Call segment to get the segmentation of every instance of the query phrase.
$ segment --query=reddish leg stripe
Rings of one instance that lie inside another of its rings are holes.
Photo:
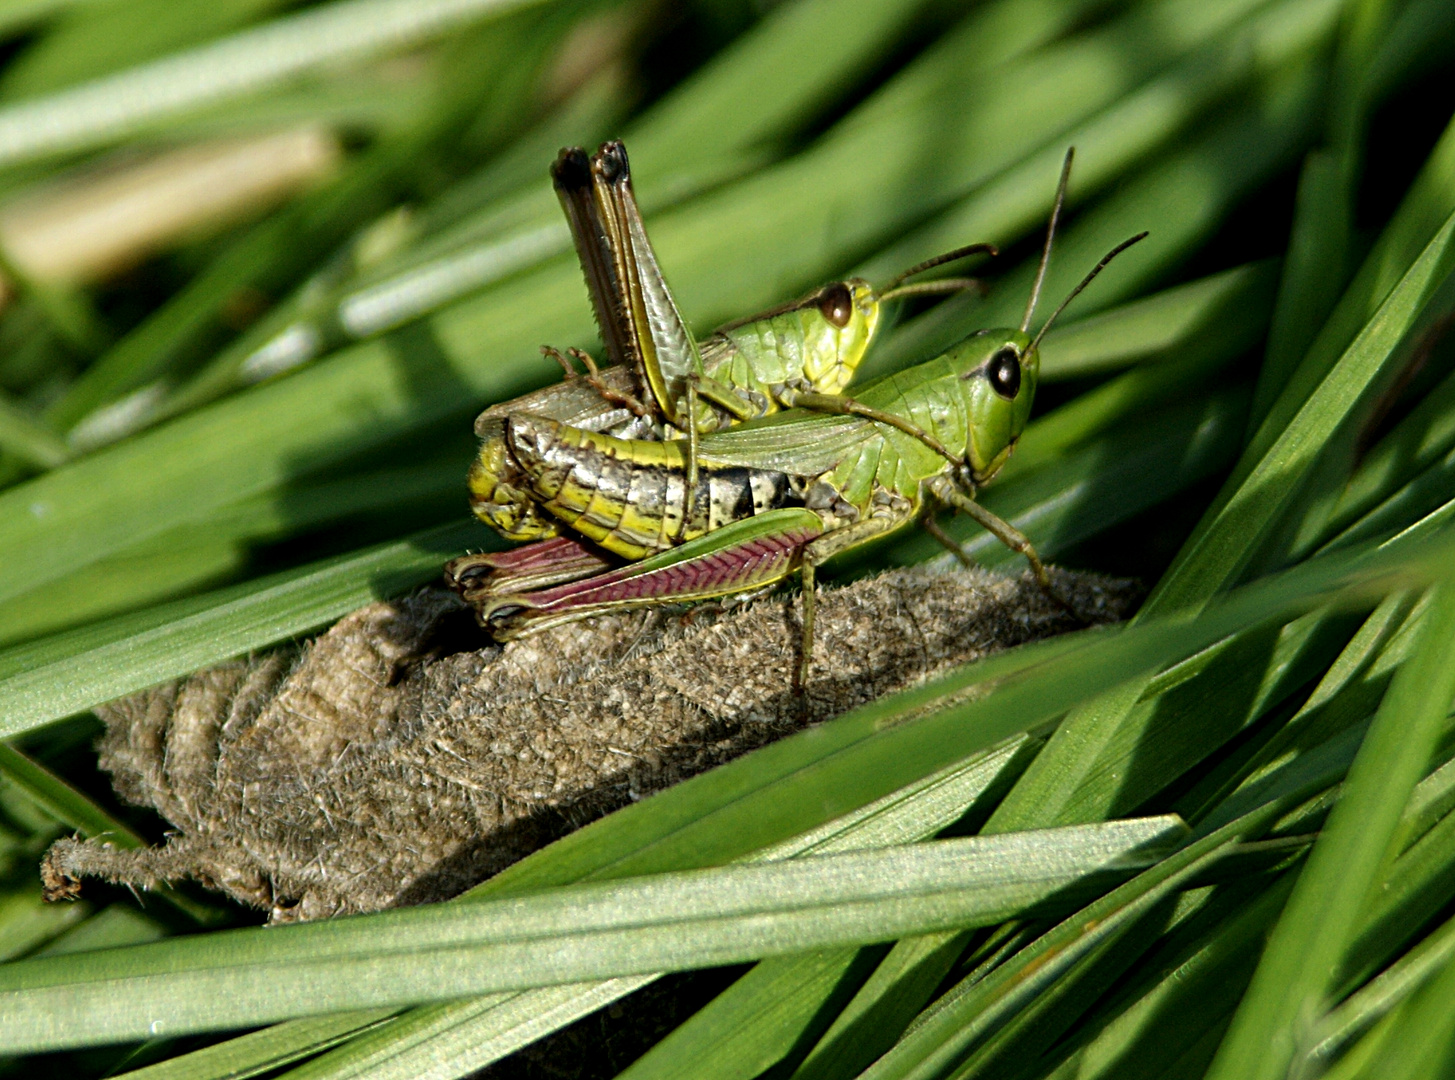
[[[498,553],[491,553],[480,560],[496,570],[522,572],[544,567],[550,567],[563,562],[571,562],[583,557],[595,560],[598,556],[578,542],[568,537],[556,537]]]
[[[627,567],[586,580],[530,593],[532,610],[564,610],[579,606],[591,606],[642,600],[682,600],[734,591],[783,574],[804,545],[816,537],[817,533],[807,529],[797,529],[778,536],[757,539],[734,548],[663,568],[654,572],[633,574],[633,567]]]

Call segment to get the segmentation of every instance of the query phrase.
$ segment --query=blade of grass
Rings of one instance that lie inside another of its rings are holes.
[[[1319,1021],[1319,1036],[1306,1058],[1315,1070],[1337,1058],[1351,1042],[1363,1036],[1366,1032],[1455,959],[1455,920],[1449,920],[1408,951],[1396,962],[1338,1005]]]
[[[1395,677],[1351,771],[1345,789],[1304,870],[1210,1072],[1211,1078],[1281,1076],[1294,1056],[1303,1054],[1310,1030],[1331,988],[1332,970],[1351,942],[1355,923],[1389,859],[1406,801],[1427,766],[1455,689],[1455,590],[1440,585],[1422,629],[1416,651]]]
[[[1254,344],[1267,326],[1273,300],[1277,266],[1271,260],[1244,265],[1180,285],[1088,318],[1055,326],[1041,343],[1041,382],[1046,383],[1092,375],[1152,361],[1166,361],[1185,355],[1188,350],[1203,349],[1234,357]]]
[[[1052,1075],[1058,1080],[1098,1080],[1113,1076],[1126,1080],[1161,1080],[1165,1077],[1196,1074],[1176,1068],[1177,1060],[1211,1034],[1219,1037],[1254,969],[1258,955],[1291,890],[1293,875],[1286,874],[1209,933],[1165,959],[1158,957],[1158,967],[1099,1011],[1078,1034],[1079,1045]]]
[[[1450,1001],[1455,995],[1455,965],[1446,961],[1442,971],[1421,987],[1392,1016],[1392,1029],[1358,1075],[1383,1080],[1417,1080],[1448,1075],[1455,1062],[1455,1012],[1450,1009]]]
[[[0,397],[0,449],[11,454],[31,467],[42,469],[54,468],[71,457],[71,449],[53,429],[33,417],[10,399],[7,394]]]
[[[84,2],[84,0],[6,0],[0,7],[0,32],[9,34],[52,17],[76,5]]]
[[[969,944],[971,934],[960,931],[904,939],[896,944],[848,1006],[838,1016],[794,1072],[791,1080],[826,1080],[831,1077],[854,1075],[885,1052],[931,997]]]
[[[653,975],[584,986],[567,995],[553,989],[528,991],[500,1002],[493,998],[413,1009],[377,1034],[361,1038],[294,1071],[292,1080],[335,1080],[365,1072],[376,1080],[444,1080],[468,1074],[654,979]],[[990,753],[975,756],[807,833],[748,856],[746,861],[764,861],[833,851],[854,850],[915,841],[938,830],[1021,768],[1030,748],[1024,737]],[[813,970],[806,976],[812,981],[821,967],[813,955],[761,962],[753,971],[768,968],[767,977],[792,979],[800,963]],[[773,995],[775,1004],[785,1004],[779,996]]]
[[[448,526],[416,537],[220,591],[129,615],[0,652],[0,734],[10,735],[230,657],[312,630],[374,599],[395,594],[436,577],[443,559],[460,552],[476,533],[475,526]]]
[[[1455,891],[1455,819],[1447,817],[1400,853],[1379,884],[1379,894],[1362,914],[1356,937],[1352,938],[1337,970],[1331,997],[1344,997],[1397,957],[1424,926],[1444,908]],[[1410,827],[1408,812],[1401,819],[1401,834]]]
[[[795,1049],[817,1038],[874,968],[883,951],[850,949],[762,961],[657,1044],[620,1075],[633,1080],[674,1074],[682,1061],[693,1061],[698,1076],[748,1080],[794,1054]],[[1023,737],[966,775],[958,768],[929,789],[937,795],[909,826],[887,833],[883,813],[855,830],[806,849],[813,852],[844,850],[881,841],[924,840],[998,795],[1029,758],[1027,741]],[[909,800],[928,804],[928,800],[913,793],[895,799],[896,816],[905,817]]]
[[[1224,489],[1225,494],[1206,515],[1137,618],[1179,610],[1194,613],[1234,577],[1330,438],[1338,431],[1364,394],[1384,377],[1399,344],[1455,268],[1455,216],[1450,216],[1328,375],[1264,454],[1250,446]],[[1025,822],[1057,821],[1072,792],[1095,766],[1100,754],[1146,688],[1143,684],[1130,684],[1105,701],[1094,701],[1074,711],[993,817],[990,828],[1022,828]],[[1291,383],[1278,402],[1298,392]],[[1276,407],[1265,427],[1279,414]]]
[[[321,66],[365,58],[386,50],[404,47],[470,21],[498,15],[539,0],[338,0],[331,4],[280,19],[200,47],[35,100],[0,108],[0,164],[13,165],[47,155],[96,146],[121,138],[146,123],[244,94]]]
[[[93,910],[85,902],[63,905],[47,903],[42,897],[39,881],[26,880],[18,888],[14,885],[0,894],[0,960],[9,960],[32,952],[89,917]]]
[[[1423,397],[1407,417],[1369,450],[1339,496],[1338,504],[1320,530],[1319,541],[1325,541],[1373,510],[1399,487],[1442,460],[1455,443],[1455,375],[1451,375]],[[1299,546],[1305,551],[1313,542]]]
[[[282,4],[275,0],[224,0],[210,5],[193,0],[139,0],[122,8],[89,4],[66,13],[7,66],[0,82],[0,95],[9,100],[32,99],[101,75],[106,75],[237,30],[275,12]]]
[[[328,1049],[345,1040],[362,1035],[388,1020],[394,1014],[389,1010],[365,1010],[326,1016],[294,1020],[248,1034],[149,1066],[116,1075],[127,1080],[196,1080],[201,1077],[231,1080],[244,1080]]]
[[[1439,140],[1416,179],[1329,317],[1269,410],[1268,415],[1250,441],[1245,461],[1249,465],[1267,454],[1343,356],[1347,355],[1357,338],[1385,310],[1391,296],[1446,224],[1455,206],[1455,122],[1451,123]]]
[[[0,742],[0,773],[17,785],[34,801],[63,824],[87,836],[104,838],[119,847],[132,848],[144,846],[145,842],[139,835],[104,811],[85,795],[7,743]]]
[[[1353,238],[1349,188],[1349,167],[1342,157],[1326,151],[1315,151],[1306,158],[1295,203],[1294,222],[1284,267],[1274,319],[1256,389],[1249,434],[1260,425],[1328,316],[1347,280],[1347,265]]]
[[[897,1043],[860,1075],[865,1080],[912,1080],[943,1075],[952,1068],[972,1046],[996,1032],[1066,970],[1137,923],[1147,913],[1230,852],[1237,841],[1266,827],[1274,815],[1270,808],[1189,845],[1052,928],[983,979],[951,988],[924,1012]]]
[[[884,953],[882,946],[860,949],[850,948],[761,961],[730,987],[617,1075],[624,1080],[654,1080],[681,1075],[682,1062],[694,1061],[693,1074],[707,1080],[733,1080],[753,1077],[793,1056],[795,1049],[816,1038],[859,988]]]
[[[991,923],[1047,903],[1061,907],[1111,873],[1156,859],[1143,851],[1186,833],[1178,820],[1162,817],[996,841],[972,838],[576,887],[519,899],[415,908],[309,924],[228,931],[97,953],[48,958],[0,967],[7,1046],[21,1050],[235,1026],[286,1018],[292,1014],[392,1004],[713,964],[842,943],[866,942],[958,925]]]
[[[436,63],[435,90],[422,104],[421,113],[399,134],[388,134],[344,166],[341,174],[323,188],[303,195],[229,244],[166,303],[93,363],[47,411],[47,420],[58,429],[72,429],[71,442],[88,447],[116,438],[116,425],[93,413],[118,397],[187,364],[220,333],[228,304],[239,294],[252,290],[268,297],[286,289],[320,257],[365,222],[408,193],[421,168],[442,168],[445,151],[458,145],[462,130],[478,122],[484,105],[523,118],[529,116],[534,84],[530,76],[547,63],[571,23],[558,19],[513,20],[496,29],[491,41],[474,44],[469,62]]]

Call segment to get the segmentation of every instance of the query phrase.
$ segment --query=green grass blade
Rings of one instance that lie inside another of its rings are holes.
[[[827,1080],[832,1077],[854,1075],[888,1050],[931,997],[970,942],[970,933],[960,931],[904,939],[897,942],[847,1007],[839,1015],[794,1072],[791,1080]]]
[[[1433,313],[1425,311],[1455,268],[1455,215],[1450,216],[1316,390],[1265,454],[1245,457],[1228,484],[1232,494],[1203,522],[1149,602],[1154,611],[1196,606],[1229,581],[1251,554],[1255,540],[1267,530],[1306,470],[1367,396],[1379,387],[1400,342],[1417,322]]]
[[[695,1061],[694,1075],[707,1080],[751,1080],[821,1034],[834,1015],[844,1007],[884,953],[882,948],[851,948],[762,961],[621,1073],[620,1080],[659,1080],[680,1075],[682,1062]]]
[[[102,838],[120,848],[136,848],[144,845],[145,841],[131,829],[115,819],[85,795],[7,743],[0,743],[0,773],[17,785],[40,806],[66,826],[88,837]]]
[[[1362,914],[1358,934],[1351,942],[1336,973],[1334,997],[1341,997],[1362,984],[1404,950],[1419,928],[1425,926],[1446,904],[1455,888],[1455,819],[1448,816],[1398,856],[1379,884],[1379,895]],[[1401,817],[1401,835],[1409,828],[1409,813]]]
[[[861,1074],[864,1080],[915,1080],[942,1075],[956,1064],[974,1044],[995,1033],[1065,971],[1136,924],[1148,912],[1229,853],[1238,840],[1265,828],[1275,814],[1267,809],[1186,847],[1052,928],[983,979],[950,989],[922,1014],[895,1046]]]
[[[1349,527],[1360,517],[1372,511],[1399,487],[1427,469],[1441,462],[1455,442],[1455,374],[1428,392],[1407,417],[1368,451],[1340,494],[1338,502],[1320,531],[1320,538],[1326,540],[1335,532]]]
[[[1285,431],[1262,456],[1254,461],[1252,446],[1224,489],[1228,494],[1210,510],[1145,605],[1140,618],[1176,610],[1195,611],[1229,583],[1253,552],[1259,537],[1270,527],[1328,441],[1339,431],[1364,395],[1384,377],[1398,346],[1455,267],[1455,217],[1451,215]],[[1106,701],[1096,701],[1073,712],[992,819],[992,827],[1012,829],[1059,819],[1073,791],[1097,765],[1098,759],[1142,693],[1145,685],[1128,685]]]
[[[1455,207],[1455,122],[1442,135],[1415,181],[1345,291],[1331,315],[1269,409],[1268,415],[1250,440],[1246,460],[1249,464],[1262,458],[1291,425],[1316,389],[1324,384],[1330,371],[1387,304],[1393,292],[1446,224]]]
[[[1088,318],[1055,326],[1041,343],[1041,381],[1047,383],[1102,373],[1137,364],[1183,356],[1190,350],[1204,350],[1234,357],[1254,345],[1267,325],[1273,302],[1276,265],[1266,261],[1241,266],[1175,287]]]
[[[1352,225],[1349,203],[1349,164],[1342,155],[1317,150],[1306,158],[1296,201],[1293,231],[1279,289],[1279,298],[1250,417],[1250,434],[1262,422],[1334,306],[1346,281]]]
[[[1449,1007],[1455,992],[1455,964],[1447,961],[1442,971],[1423,986],[1393,1014],[1393,1028],[1359,1075],[1382,1080],[1421,1080],[1449,1075],[1455,1064],[1455,1011]]]
[[[1311,1062],[1321,1064],[1333,1061],[1352,1041],[1357,1039],[1448,965],[1455,957],[1455,919],[1445,923],[1408,951],[1397,961],[1323,1017],[1319,1026],[1319,1037],[1307,1056]]]
[[[71,456],[71,449],[53,429],[33,417],[5,395],[0,397],[0,449],[12,455],[29,466],[40,469],[57,467]]]
[[[715,964],[838,944],[862,943],[959,925],[990,924],[1054,900],[1055,907],[1096,886],[1103,876],[1156,857],[1140,853],[1186,834],[1176,818],[1154,818],[1017,838],[948,840],[865,853],[850,853],[585,886],[518,899],[416,908],[303,925],[230,931],[136,947],[17,963],[0,968],[6,1046],[37,1049],[267,1022],[302,1012],[334,1011]]]
[[[180,601],[0,652],[0,735],[11,735],[233,656],[313,630],[374,599],[392,595],[435,578],[444,559],[463,550],[475,531],[474,526],[451,526],[416,537],[209,594]]]
[[[681,1060],[696,1061],[698,1076],[749,1080],[819,1036],[868,975],[883,951],[843,950],[763,961],[671,1033],[620,1075],[636,1080],[673,1074]],[[1004,789],[1028,757],[1028,740],[1020,739],[982,762],[955,768],[895,796],[887,806],[848,816],[857,826],[821,841],[811,833],[791,841],[796,849],[817,853],[924,839],[971,812],[977,803]]]
[[[39,881],[30,880],[0,892],[0,961],[10,960],[33,952],[80,924],[92,914],[92,907],[84,902],[73,904],[53,904],[43,900]]]
[[[377,1080],[415,1080],[424,1076],[439,1080],[465,1075],[657,977],[646,976],[578,987],[570,995],[555,989],[528,991],[499,1002],[493,998],[414,1009],[380,1032],[355,1041],[295,1071],[298,1080],[336,1080],[365,1070]],[[747,857],[747,861],[760,861],[913,842],[935,832],[962,814],[969,804],[1000,788],[1025,764],[1031,741],[1020,738],[994,752],[973,757],[822,826]],[[770,970],[764,977],[813,984],[821,979],[823,962],[812,955],[763,962]],[[739,998],[741,980],[724,997]],[[731,999],[719,1011],[730,1010]]]
[[[203,1077],[219,1080],[244,1080],[328,1049],[343,1040],[355,1037],[388,1020],[393,1013],[389,1010],[367,1010],[327,1016],[290,1021],[149,1066],[119,1074],[127,1080],[198,1080]]]
[[[1455,591],[1439,586],[1414,654],[1396,676],[1355,762],[1343,797],[1318,841],[1210,1073],[1211,1078],[1281,1076],[1294,1055],[1300,1053],[1331,986],[1331,973],[1350,942],[1355,923],[1387,861],[1408,796],[1426,768],[1455,689]]]
[[[1181,1058],[1220,1036],[1254,970],[1259,954],[1291,890],[1292,875],[1284,874],[1270,887],[1235,911],[1230,918],[1170,957],[1158,957],[1158,966],[1138,985],[1131,986],[1091,1018],[1074,1041],[1081,1043],[1053,1075],[1059,1080],[1110,1080],[1159,1080],[1171,1076],[1199,1075],[1216,1044],[1206,1048],[1197,1067],[1179,1068]]]
[[[95,146],[123,137],[143,125],[247,93],[325,65],[366,58],[385,50],[407,46],[465,23],[514,10],[534,0],[341,0],[332,4],[284,18],[195,49],[42,98],[0,108],[0,164],[11,165],[51,154]]]

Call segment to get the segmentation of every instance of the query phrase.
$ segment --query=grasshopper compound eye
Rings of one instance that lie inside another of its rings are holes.
[[[847,326],[852,316],[853,308],[853,300],[848,286],[843,282],[836,282],[827,286],[820,292],[817,303],[822,316],[834,326],[841,329]]]
[[[997,394],[1008,400],[1014,400],[1021,386],[1021,370],[1018,355],[1011,347],[1005,347],[996,352],[986,367],[986,377]]]

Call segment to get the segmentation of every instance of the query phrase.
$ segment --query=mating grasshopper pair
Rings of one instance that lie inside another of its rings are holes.
[[[704,350],[693,350],[677,396],[670,381],[648,382],[663,414],[686,438],[655,441],[607,434],[532,409],[522,400],[484,414],[486,449],[507,465],[537,520],[565,527],[567,534],[503,555],[456,559],[448,575],[475,608],[480,622],[505,639],[596,613],[763,590],[797,572],[803,579],[802,649],[798,685],[804,684],[812,651],[815,569],[836,554],[917,521],[958,553],[958,547],[937,527],[933,516],[942,508],[965,511],[1007,545],[1025,554],[1043,587],[1048,577],[1028,538],[974,501],[976,491],[1000,469],[1027,423],[1039,373],[1038,341],[1069,302],[1118,254],[1145,233],[1110,251],[1032,337],[1029,331],[1065,191],[1072,155],[1068,153],[1058,188],[1040,266],[1020,329],[978,331],[927,364],[884,378],[849,398],[798,375],[769,387],[762,412],[735,427],[707,413],[735,391],[731,382],[702,394]],[[596,254],[626,255],[621,306],[653,304],[653,289],[630,275],[661,280],[632,204],[625,251],[608,223]],[[900,280],[876,295],[861,281],[840,283],[860,309],[865,348],[877,324],[877,302],[896,294]],[[768,326],[788,314],[819,307],[816,299],[757,317]]]
[[[577,349],[568,351],[587,371],[578,378],[565,354],[543,346],[568,371],[566,381],[488,409],[474,424],[483,445],[467,477],[473,511],[509,540],[539,542],[510,553],[468,556],[450,563],[446,578],[474,605],[497,592],[536,588],[589,574],[615,565],[601,553],[561,536],[561,524],[544,511],[507,445],[506,426],[512,414],[545,417],[581,429],[635,439],[685,438],[688,446],[686,483],[691,503],[696,489],[697,436],[792,405],[802,393],[838,395],[853,377],[879,327],[882,304],[904,296],[957,291],[978,285],[973,279],[956,278],[906,285],[906,279],[944,263],[996,249],[982,243],[958,249],[912,267],[878,290],[860,278],[829,283],[800,300],[723,326],[699,343],[688,330],[662,274],[637,208],[625,148],[609,141],[590,159],[579,147],[562,150],[550,173],[569,223],[610,366],[598,369],[593,357]]]

